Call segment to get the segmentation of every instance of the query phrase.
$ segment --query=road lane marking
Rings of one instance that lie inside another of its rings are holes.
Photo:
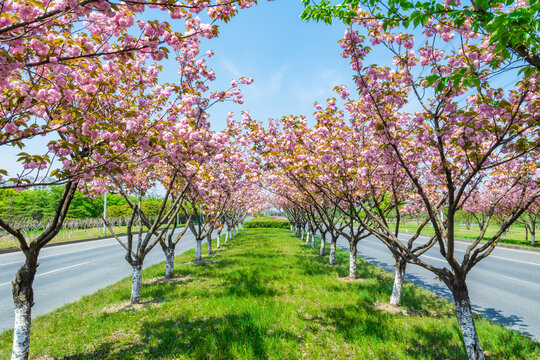
[[[502,247],[496,247],[496,249],[503,251],[512,251],[524,253],[528,254],[535,253],[530,251],[512,248]],[[468,241],[464,241],[460,239],[455,239],[455,242],[458,242],[462,244],[470,244],[472,243]],[[400,233],[399,235],[400,237],[404,237],[408,238],[406,240],[410,238],[409,234],[405,233]],[[431,238],[426,236],[422,235],[417,238],[429,239]],[[481,244],[485,243],[486,242],[481,242]],[[466,251],[464,250],[459,250],[462,251]],[[504,245],[504,244],[505,243],[501,244]]]
[[[13,262],[1,264],[0,263],[0,267],[14,264],[19,264],[25,261],[23,260],[25,259],[21,259],[21,260]]]
[[[41,257],[38,260],[52,257],[62,255],[70,254],[84,251],[97,249],[105,247],[113,246],[117,243],[112,243],[114,244],[107,244],[99,246],[81,249],[73,251],[71,251],[60,253],[53,254]]]
[[[529,262],[520,260],[517,260],[509,258],[499,256],[495,255],[490,255],[485,259],[490,258],[497,258],[505,260],[511,261],[528,264],[538,266],[540,266],[540,264],[536,263]]]
[[[500,276],[505,277],[512,280],[513,281],[517,281],[525,284],[531,286],[529,285],[538,286],[538,284],[532,281],[528,281],[512,277],[507,275],[499,274],[497,275]]]
[[[91,262],[85,262],[83,263],[77,264],[70,266],[54,270],[39,274],[38,274],[34,277],[39,277],[53,273],[59,272],[65,270],[80,266],[90,263]],[[0,287],[11,284],[11,282],[12,281],[1,284],[0,283]]]
[[[97,249],[105,247],[113,246],[116,244],[112,243],[114,244],[109,244],[93,247],[75,250],[76,251],[71,251],[60,253],[53,254],[40,257],[38,257],[38,261],[42,259],[44,259],[52,257],[75,253],[84,251]],[[21,260],[13,262],[1,264],[0,263],[0,267],[9,265],[16,264],[24,263],[24,259],[21,259]]]
[[[425,255],[422,255],[418,258],[425,258],[432,259],[438,261],[447,263],[445,262],[447,262],[446,259],[444,260],[437,258]]]

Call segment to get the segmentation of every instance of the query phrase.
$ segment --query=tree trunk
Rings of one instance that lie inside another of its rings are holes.
[[[305,233],[303,229],[301,229],[301,241],[304,241],[304,235]]]
[[[337,243],[337,239],[333,237],[331,241],[331,245],[329,257],[329,264],[331,265],[335,265],[335,256]]]
[[[11,360],[28,360],[30,343],[31,321],[31,309],[33,305],[33,290],[32,286],[38,264],[35,255],[31,253],[26,256],[25,264],[18,270],[15,280],[11,283],[13,287],[12,291],[14,304],[14,313],[15,317],[13,338],[12,355]]]
[[[202,248],[201,250],[202,244],[202,240],[200,240],[196,239],[196,245],[195,250],[196,252],[195,261],[200,261],[202,258]]]
[[[311,246],[314,250],[315,246],[315,234],[316,233],[312,232]]]
[[[357,275],[356,266],[357,248],[357,244],[353,242],[350,242],[350,253],[349,274],[349,278],[354,279],[355,279]]]
[[[136,304],[140,302],[141,291],[142,283],[142,263],[137,262],[135,265],[132,265],[132,283],[131,300],[131,304]]]
[[[535,243],[535,230],[536,224],[534,224],[531,231],[531,245],[534,245]]]
[[[16,304],[14,309],[15,315],[13,342],[12,353],[11,360],[27,360],[29,355],[31,322],[31,309],[32,305],[30,302],[24,301]]]
[[[325,234],[321,234],[321,241],[320,252],[320,256],[324,256],[325,254],[326,241],[325,240]]]
[[[212,253],[212,237],[210,233],[207,237],[208,250],[208,254],[211,255]]]
[[[483,360],[484,358],[483,352],[477,335],[475,323],[468,294],[468,290],[465,284],[460,285],[462,286],[455,286],[451,290],[453,294],[456,311],[456,317],[462,333],[465,349],[470,360]]]
[[[305,232],[307,233],[306,240],[305,239],[305,244],[307,245],[309,244],[310,236],[311,233],[309,231]]]
[[[226,231],[225,244],[229,243],[228,242],[229,236],[229,231]]]
[[[166,267],[165,278],[169,279],[173,277],[174,271],[174,267],[175,249],[173,248],[167,248],[165,249],[164,249],[166,260]]]
[[[216,248],[219,249],[221,248],[221,232],[218,232],[217,237],[217,241]]]
[[[396,260],[395,269],[395,276],[392,293],[390,299],[390,305],[398,307],[401,305],[401,301],[402,289],[406,268],[406,262],[400,259]]]

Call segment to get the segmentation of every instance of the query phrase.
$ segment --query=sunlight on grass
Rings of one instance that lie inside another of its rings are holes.
[[[164,264],[145,269],[142,297],[146,302],[135,310],[124,303],[129,300],[130,284],[127,279],[34,321],[31,348],[32,358],[95,359],[410,359],[465,359],[451,304],[411,284],[405,284],[403,301],[409,309],[407,313],[392,314],[375,309],[376,302],[387,302],[392,286],[392,275],[359,259],[359,281],[344,281],[347,271],[348,253],[339,249],[337,256],[338,266],[327,266],[327,260],[282,229],[248,229],[215,254],[204,258],[202,263],[193,263],[194,252],[190,251],[176,258],[175,281],[160,281],[164,273]],[[538,359],[540,350],[537,344],[516,333],[479,318],[478,329],[488,359]],[[9,358],[12,331],[0,334],[0,358]]]

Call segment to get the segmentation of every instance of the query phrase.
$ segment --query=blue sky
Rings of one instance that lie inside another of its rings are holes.
[[[241,11],[230,23],[220,25],[220,37],[210,40],[202,45],[215,51],[215,56],[211,58],[209,64],[215,70],[217,79],[214,83],[218,89],[227,87],[231,79],[245,76],[254,78],[254,84],[243,88],[244,96],[244,104],[240,105],[229,103],[219,104],[210,110],[212,127],[216,130],[223,129],[228,111],[234,111],[238,118],[242,110],[248,110],[254,119],[261,120],[280,117],[291,114],[311,116],[314,110],[313,105],[315,101],[324,102],[328,97],[337,96],[332,92],[333,86],[345,84],[352,85],[352,74],[349,67],[348,61],[340,56],[341,49],[337,43],[343,35],[346,26],[338,23],[330,26],[320,23],[306,22],[299,18],[303,8],[300,0],[278,0],[271,2],[260,0],[258,5]]]

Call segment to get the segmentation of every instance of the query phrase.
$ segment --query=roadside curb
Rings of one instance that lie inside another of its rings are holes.
[[[44,248],[51,247],[80,243],[94,241],[98,240],[113,239],[115,235],[107,235],[109,236],[97,237],[90,238],[84,239],[74,240],[54,243],[50,243],[44,246]],[[0,254],[3,254],[16,252],[20,252],[22,250],[19,248],[10,248],[6,249],[0,249]],[[116,236],[125,236],[126,234],[127,233],[123,233],[119,234],[116,234]],[[147,234],[147,231],[144,231],[143,234]]]
[[[499,242],[498,242],[496,246],[496,248],[506,248],[510,249],[521,250],[529,252],[533,252],[540,253],[540,248],[536,248],[527,246],[523,246],[506,244]],[[463,239],[455,239],[455,241],[460,242],[467,243],[471,243],[475,242],[473,240]],[[400,234],[405,235],[411,235],[411,233],[404,232],[400,232]],[[425,235],[420,235],[426,237],[428,237]]]
[[[535,252],[540,253],[540,248],[535,248],[527,246],[523,246],[506,244],[498,242],[495,248],[505,248],[521,250],[531,252]],[[472,243],[475,241],[463,239],[456,239],[456,241],[468,243]]]
[[[62,242],[55,243],[51,243],[44,246],[44,248],[51,247],[66,245],[79,243],[92,241],[110,239],[115,237],[111,235],[109,236],[101,237],[97,237],[84,239],[74,240]],[[21,252],[21,248],[9,248],[7,249],[0,249],[0,254],[3,254],[17,252]],[[122,236],[125,234],[118,234],[118,236]]]

